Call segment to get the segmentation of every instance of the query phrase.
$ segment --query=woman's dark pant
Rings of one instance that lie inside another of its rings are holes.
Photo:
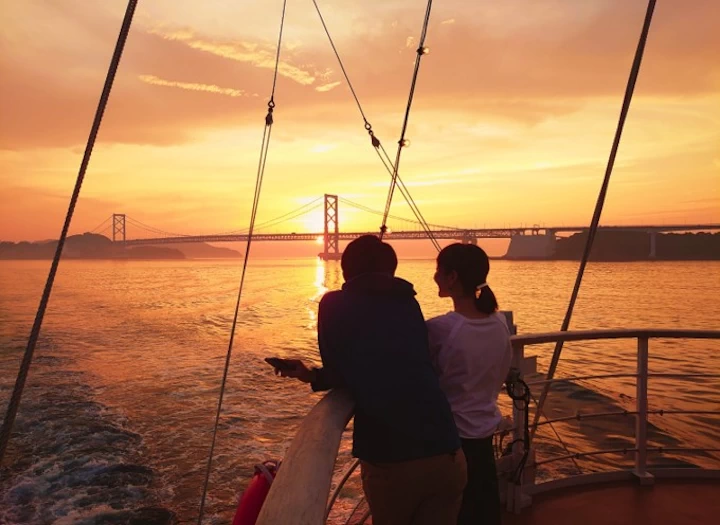
[[[501,506],[493,446],[493,438],[491,437],[480,439],[462,439],[462,447],[467,463],[467,477],[468,481],[463,496],[463,500],[458,519],[458,525],[499,525],[501,521]]]

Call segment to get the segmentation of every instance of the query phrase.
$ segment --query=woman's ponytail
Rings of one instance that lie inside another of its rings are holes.
[[[475,301],[475,307],[480,312],[489,315],[496,312],[499,306],[495,294],[487,284],[479,288]]]

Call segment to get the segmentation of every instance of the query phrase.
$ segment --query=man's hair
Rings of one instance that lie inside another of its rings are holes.
[[[341,266],[343,271],[343,275],[346,281],[367,273],[382,273],[394,275],[398,263],[396,254],[391,245],[382,241],[375,235],[364,235],[354,240],[348,244],[343,253],[341,261]]]

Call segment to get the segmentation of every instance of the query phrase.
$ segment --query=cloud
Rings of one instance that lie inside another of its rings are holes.
[[[342,82],[340,81],[336,81],[327,84],[321,85],[316,87],[315,90],[319,92],[327,92],[342,84]]]
[[[433,52],[422,62],[413,115],[465,114],[459,122],[499,118],[530,126],[581,110],[592,98],[605,97],[621,100],[644,12],[640,4],[616,2],[545,2],[480,3],[469,7],[450,0],[431,22],[427,43]],[[161,145],[178,144],[197,138],[197,134],[255,123],[266,108],[252,95],[269,96],[275,57],[274,37],[263,40],[237,30],[221,36],[211,34],[211,24],[199,30],[148,19],[133,27],[118,73],[99,139],[105,142]],[[6,32],[0,35],[0,115],[0,148],[73,147],[85,141],[107,65],[121,13],[98,4],[52,2],[52,9],[33,2],[13,4]],[[414,55],[413,45],[406,49],[408,35],[417,35],[417,5],[399,0],[392,3],[392,15],[369,21],[375,11],[353,3],[361,21],[350,29],[329,19],[335,40],[359,98],[379,133],[394,127],[405,104]],[[712,21],[720,18],[720,2],[697,0],[692,10],[670,1],[658,7],[635,96],[685,99],[720,92],[720,66],[713,51],[720,48],[720,33],[714,30]],[[303,46],[283,46],[276,93],[277,113],[287,121],[302,121],[304,125],[340,126],[359,117],[347,90],[336,89],[343,81],[336,60],[324,36],[308,23],[295,41],[302,40]],[[44,33],[27,22],[44,15],[52,21],[51,30]]]
[[[237,61],[251,64],[256,67],[274,70],[276,61],[276,49],[266,45],[264,46],[256,42],[230,41],[219,41],[202,38],[197,36],[189,29],[178,29],[167,32],[157,29],[151,29],[149,33],[157,35],[166,40],[182,42],[189,47],[221,57]],[[316,78],[314,73],[292,64],[282,59],[278,65],[278,73],[302,85],[310,85],[314,83]],[[293,45],[291,50],[298,48]]]
[[[212,85],[197,83],[170,81],[159,78],[153,75],[139,75],[139,79],[145,83],[158,86],[173,87],[194,91],[199,91],[219,94],[234,97],[249,96],[245,91],[231,88],[224,88],[216,85]]]

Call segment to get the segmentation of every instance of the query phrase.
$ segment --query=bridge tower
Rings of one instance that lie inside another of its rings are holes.
[[[126,214],[112,214],[112,221],[113,225],[112,230],[112,242],[120,242],[124,243],[126,240]]]
[[[324,252],[318,255],[324,260],[338,260],[342,257],[339,248],[339,236],[338,195],[324,194]]]

